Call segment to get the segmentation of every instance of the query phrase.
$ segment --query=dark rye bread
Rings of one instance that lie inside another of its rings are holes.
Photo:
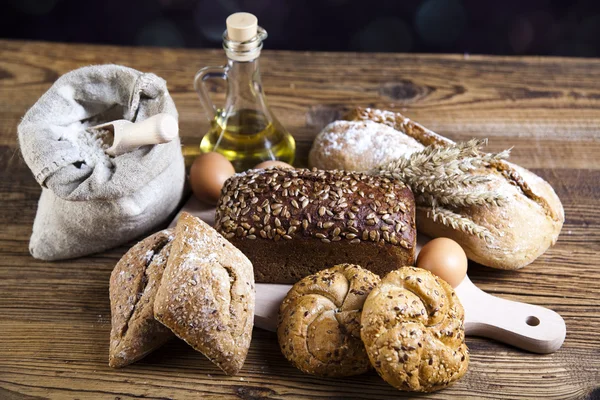
[[[403,265],[413,265],[416,238],[414,197],[410,189],[402,184],[394,183],[387,179],[354,172],[272,168],[264,170],[251,170],[235,175],[226,181],[216,211],[216,230],[228,239],[248,257],[253,264],[256,281],[266,283],[294,283],[303,277],[332,266],[344,263],[356,264],[382,275]]]

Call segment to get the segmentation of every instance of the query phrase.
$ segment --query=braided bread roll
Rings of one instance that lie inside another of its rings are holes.
[[[360,315],[363,304],[368,295],[380,281],[377,275],[356,265],[348,264],[341,264],[306,277],[295,284],[289,291],[280,308],[277,334],[282,353],[294,366],[306,373],[330,377],[341,377],[361,374],[372,368],[360,337]]]
[[[361,320],[361,336],[370,360],[380,376],[390,384],[401,390],[428,392],[442,389],[460,378],[466,373],[469,360],[468,349],[464,341],[464,310],[450,285],[427,270],[411,267],[404,267],[398,270],[390,272],[370,294],[364,304]]]

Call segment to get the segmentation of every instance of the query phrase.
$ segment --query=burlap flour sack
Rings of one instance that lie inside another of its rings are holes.
[[[19,142],[24,159],[42,188],[30,243],[30,251],[34,257],[46,260],[53,260],[77,257],[105,250],[133,239],[164,223],[180,202],[185,178],[184,163],[178,139],[168,143],[142,147],[134,151],[115,157],[108,156],[104,151],[108,146],[100,135],[85,128],[105,122],[121,119],[140,121],[159,113],[167,113],[177,117],[177,112],[164,80],[153,74],[146,74],[127,67],[112,65],[83,67],[63,75],[54,84],[25,115],[18,129]]]

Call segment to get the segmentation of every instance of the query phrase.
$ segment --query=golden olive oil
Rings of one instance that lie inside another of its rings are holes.
[[[295,154],[295,140],[275,118],[269,118],[262,112],[250,109],[240,109],[229,115],[225,115],[221,109],[217,112],[209,130],[203,138],[200,145],[201,152],[215,151],[222,154],[231,161],[237,171],[243,171],[251,168],[263,161],[272,160],[279,160],[291,164],[293,163]]]

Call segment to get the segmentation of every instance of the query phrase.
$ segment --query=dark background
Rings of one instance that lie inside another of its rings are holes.
[[[293,1],[271,0],[113,0],[96,1],[77,0],[3,0],[0,10],[0,37],[7,38],[68,42],[200,48],[220,48],[226,17],[235,11],[247,11],[256,14],[260,23],[270,34],[264,48],[295,50],[473,53],[519,55],[600,56],[600,1],[500,0],[325,0]]]

